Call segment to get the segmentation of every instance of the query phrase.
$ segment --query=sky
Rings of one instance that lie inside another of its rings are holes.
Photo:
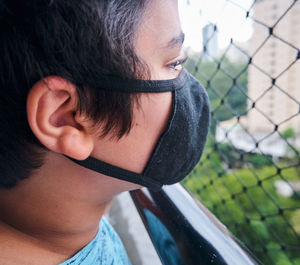
[[[186,36],[185,43],[185,47],[190,47],[195,51],[201,51],[202,45],[202,28],[210,22],[217,24],[219,32],[218,37],[219,48],[224,49],[229,43],[231,38],[237,42],[245,42],[250,39],[253,31],[252,26],[251,19],[246,19],[246,12],[251,6],[254,0],[179,0],[179,9],[183,31],[185,32]],[[238,5],[237,7],[234,3]]]

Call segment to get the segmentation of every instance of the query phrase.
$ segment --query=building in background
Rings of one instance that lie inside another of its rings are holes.
[[[204,49],[203,52],[204,54],[202,58],[203,61],[213,61],[213,59],[217,57],[218,53],[218,35],[216,25],[209,23],[202,29],[203,41],[203,45]]]
[[[293,5],[294,0],[261,0],[255,2],[254,9],[254,18],[256,22],[253,23],[254,31],[250,42],[249,53],[251,57],[251,62],[248,69],[248,92],[249,102],[247,115],[219,123],[216,129],[216,140],[219,142],[231,142],[236,148],[250,152],[256,152],[271,155],[276,157],[293,156],[294,152],[288,147],[287,142],[296,149],[300,149],[300,43],[300,0]],[[278,130],[281,134],[288,129],[292,129],[295,135],[287,141],[273,131]],[[234,49],[232,55],[239,54]],[[232,56],[228,56],[231,60]],[[239,60],[238,58],[232,61]]]
[[[249,108],[255,101],[255,107],[249,111],[246,125],[250,133],[255,134],[267,134],[274,131],[274,126],[278,125],[278,130],[282,132],[288,128],[292,128],[299,136],[300,132],[300,111],[299,107],[300,97],[300,59],[296,60],[299,56],[300,42],[300,1],[297,1],[293,7],[288,10],[294,1],[290,0],[262,0],[255,3],[254,8],[254,19],[267,25],[267,27],[254,22],[254,31],[251,43],[251,47],[252,65],[249,66],[249,74],[248,95],[252,101],[249,101]],[[291,62],[294,62],[291,67]],[[287,13],[283,16],[286,11]]]

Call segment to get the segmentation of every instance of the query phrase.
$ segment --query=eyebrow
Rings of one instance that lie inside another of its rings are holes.
[[[167,48],[174,48],[182,46],[183,42],[184,44],[185,35],[182,31],[178,36],[171,39],[168,43],[166,47]]]

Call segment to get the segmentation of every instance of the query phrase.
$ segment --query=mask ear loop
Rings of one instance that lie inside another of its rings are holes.
[[[76,160],[67,156],[64,157],[66,157],[74,162],[79,165],[89,169],[108,176],[111,177],[126,181],[135,183],[149,188],[154,191],[161,189],[162,185],[162,184],[157,181],[150,179],[143,175],[117,167],[97,159],[93,157],[88,157],[87,159],[83,160]]]

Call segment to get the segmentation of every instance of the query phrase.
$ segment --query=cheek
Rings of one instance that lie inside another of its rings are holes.
[[[136,105],[134,108],[134,114],[133,127],[129,135],[123,137],[117,142],[109,139],[109,135],[104,139],[100,140],[92,155],[93,156],[106,162],[125,169],[138,173],[142,173],[153,151],[160,136],[166,128],[168,120],[172,111],[172,95],[171,91],[166,93],[152,94],[142,94],[140,98],[140,106]]]
[[[138,139],[135,145],[137,146],[140,145],[139,156],[144,158],[140,160],[143,161],[140,168],[144,169],[152,153],[160,136],[165,130],[170,116],[172,111],[172,93],[168,91],[168,93],[144,95],[141,101],[141,108],[135,110],[135,125],[133,129],[133,139]]]
[[[134,109],[135,127],[142,130],[145,134],[151,138],[157,138],[165,129],[172,110],[172,95],[171,91],[166,93],[143,94],[141,98],[141,107],[139,108],[137,107]]]

